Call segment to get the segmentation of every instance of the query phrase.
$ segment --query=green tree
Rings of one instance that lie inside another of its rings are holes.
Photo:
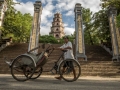
[[[101,0],[102,2],[101,7],[104,9],[106,9],[110,6],[115,7],[117,10],[119,15],[120,11],[120,0]]]
[[[117,17],[117,25],[120,29],[120,13]]]
[[[117,14],[118,18],[117,16],[117,22],[116,22],[118,26],[119,27],[120,27],[119,22],[120,24],[120,0],[101,0],[102,2],[102,3],[101,7],[105,10],[106,10],[110,7],[115,7],[117,10]]]
[[[92,17],[92,13],[89,8],[85,9],[84,7],[82,10],[83,23],[84,27],[83,25],[84,29],[84,33],[85,43],[88,44],[92,44],[93,46],[94,41],[93,43],[93,39],[96,39],[94,38],[93,38],[92,33],[95,33],[91,31],[92,29],[92,22],[91,21]]]
[[[101,40],[106,41],[110,40],[110,34],[109,25],[108,16],[106,12],[106,10],[100,10],[100,11],[94,14],[93,17],[93,29],[96,35],[95,35],[98,39],[99,43]]]
[[[15,10],[13,6],[12,6],[14,2],[12,1],[14,0],[6,0],[7,4],[7,11],[9,11],[9,13],[10,13]],[[7,32],[4,28],[4,27],[1,26],[0,29],[2,31],[2,35],[5,36]],[[0,14],[1,14],[1,13],[0,12]]]
[[[14,12],[16,11],[12,11],[12,12],[10,15],[8,10],[5,14],[4,24],[3,28],[4,26],[4,31],[3,31],[5,35],[12,34],[14,38],[15,41],[20,42],[27,42],[29,38],[30,34],[30,32],[32,24],[32,16],[29,14],[25,14],[23,15],[20,11]]]
[[[38,42],[43,43],[58,43],[57,39],[50,35],[44,35],[40,36],[40,41]]]
[[[14,2],[14,0],[6,0],[7,4],[7,6],[8,10],[6,10],[10,12],[15,10],[14,5],[17,4],[21,4],[19,3]]]
[[[75,38],[75,33],[70,35],[65,35],[68,36],[70,42],[73,43],[73,41]],[[61,44],[65,43],[63,38],[65,37],[62,37],[61,40],[60,38],[58,43]]]

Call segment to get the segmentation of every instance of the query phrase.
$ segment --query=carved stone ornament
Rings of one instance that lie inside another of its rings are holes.
[[[82,35],[81,23],[81,19],[79,14],[77,19],[78,25],[78,49],[79,53],[83,53],[83,44],[82,40],[82,38],[83,40]]]

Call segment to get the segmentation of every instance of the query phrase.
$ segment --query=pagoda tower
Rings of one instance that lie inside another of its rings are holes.
[[[63,23],[62,20],[62,15],[59,13],[55,13],[57,14],[54,14],[53,22],[52,23],[51,32],[49,34],[53,36],[57,39],[58,39],[58,40],[64,36],[65,36]]]

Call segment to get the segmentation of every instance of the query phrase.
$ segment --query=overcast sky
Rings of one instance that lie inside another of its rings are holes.
[[[40,31],[41,35],[46,35],[46,34],[48,35],[50,31],[51,24],[53,20],[53,17],[56,12],[60,12],[62,14],[62,18],[64,25],[64,29],[65,27],[64,31],[66,34],[67,35],[73,34],[73,33],[75,29],[74,14],[74,8],[76,3],[81,3],[84,8],[90,8],[90,9],[93,13],[99,11],[101,9],[100,6],[100,0],[38,0],[42,2],[42,6],[43,8],[41,18],[41,22],[40,26],[41,30]],[[17,4],[15,5],[15,9],[17,9],[17,10],[22,12],[23,14],[25,13],[29,13],[33,16],[34,11],[34,7],[33,4],[34,4],[36,0],[14,0],[16,3],[16,1],[21,3],[21,5]]]

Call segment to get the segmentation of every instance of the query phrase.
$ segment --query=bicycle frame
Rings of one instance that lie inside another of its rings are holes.
[[[63,52],[59,57],[56,62],[53,63],[55,63],[53,67],[49,70],[47,71],[42,71],[45,72],[52,72],[52,75],[53,73],[54,75],[53,70],[56,70],[56,74],[57,74],[58,68],[59,67],[58,63],[59,61],[61,62],[59,64],[63,61],[60,61],[60,59],[62,58],[64,61],[64,55],[63,57],[64,53],[68,50],[62,50]]]

